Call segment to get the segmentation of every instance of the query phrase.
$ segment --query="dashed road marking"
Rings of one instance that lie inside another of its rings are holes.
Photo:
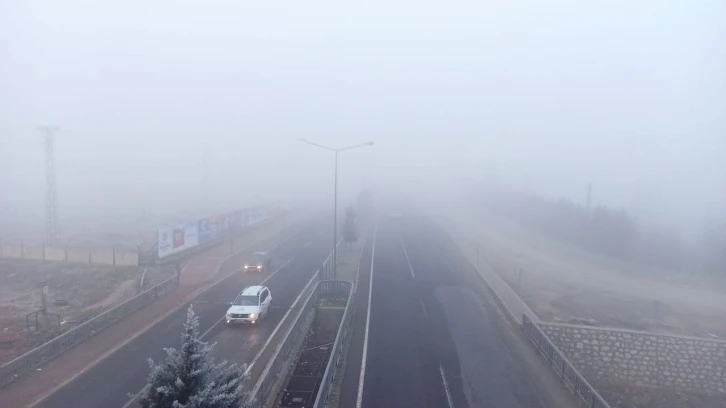
[[[407,252],[405,244],[402,237],[401,238],[401,244],[407,261],[409,268],[411,274],[414,279],[416,278],[414,271],[411,264],[410,259]]]
[[[453,398],[452,398],[449,386],[446,377],[442,364],[439,361],[439,369],[441,377],[445,391],[447,399],[447,403],[449,408],[454,408]]]
[[[429,318],[423,299],[420,299],[422,310],[425,318],[428,320]]]

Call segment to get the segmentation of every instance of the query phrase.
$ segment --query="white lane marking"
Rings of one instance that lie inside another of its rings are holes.
[[[319,274],[319,271],[313,275],[308,283],[299,294],[292,305],[287,311],[271,334],[270,335],[260,350],[253,359],[248,366],[245,372],[245,375],[249,375],[253,367],[259,359],[263,353],[269,345],[276,334],[288,317],[293,309],[294,309],[301,299],[304,293],[306,293],[311,284],[315,281]]]
[[[415,280],[415,276],[414,271],[411,264],[410,259],[407,253],[406,247],[402,237],[401,238],[401,244],[407,261],[411,275]]]
[[[450,408],[454,408],[453,398],[452,398],[450,390],[444,371],[442,364],[439,361],[439,369],[441,377],[445,391],[447,399],[448,407]]]
[[[453,268],[449,266],[448,268],[450,272],[455,278],[458,283],[462,286],[465,286],[461,278],[458,273],[455,272]]]
[[[306,248],[310,246],[311,245],[313,241],[312,240],[308,242],[304,247],[306,247]]]
[[[422,310],[425,317],[428,321],[429,317],[423,299],[420,299]]]
[[[369,333],[371,312],[371,303],[373,283],[374,258],[375,254],[375,247],[377,235],[377,223],[374,232],[372,248],[371,263],[370,277],[367,312],[366,325],[361,363],[361,370],[359,376],[358,394],[357,395],[356,408],[361,408],[362,406],[363,392],[365,376]]]
[[[201,333],[200,339],[204,339],[212,330],[225,321],[226,316],[224,315],[202,334]],[[284,268],[293,260],[298,256],[296,254],[286,262],[281,267],[276,270],[262,281],[259,285],[262,285],[274,275],[278,272]],[[140,397],[143,392],[143,388],[142,390],[135,394],[127,403],[122,406],[122,408],[128,408]],[[266,342],[263,347],[267,346]],[[257,359],[258,355],[254,358]],[[273,336],[275,333],[273,331]],[[277,328],[274,330],[277,331]],[[269,337],[268,340],[269,343]]]

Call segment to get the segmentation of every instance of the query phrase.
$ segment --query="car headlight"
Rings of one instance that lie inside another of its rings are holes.
[[[227,312],[226,315],[227,317],[231,317],[231,312]]]
[[[249,267],[246,263],[244,266],[245,270],[246,269]]]
[[[262,267],[262,265],[258,265],[257,268],[257,269],[261,269]]]
[[[255,316],[255,314],[254,313],[250,313],[249,316],[250,318],[254,318]]]

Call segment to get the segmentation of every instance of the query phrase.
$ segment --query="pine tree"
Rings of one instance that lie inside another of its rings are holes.
[[[244,378],[244,367],[229,365],[225,362],[216,365],[211,354],[214,346],[200,340],[198,319],[190,305],[182,334],[182,344],[181,349],[165,348],[167,355],[164,361],[157,364],[149,358],[150,372],[147,385],[142,392],[140,403],[143,408],[230,408],[239,406],[242,396],[242,385]]]
[[[356,242],[358,239],[358,234],[357,227],[355,219],[356,216],[355,211],[352,207],[348,207],[346,213],[346,217],[344,221],[343,228],[343,234],[344,240],[348,243]]]

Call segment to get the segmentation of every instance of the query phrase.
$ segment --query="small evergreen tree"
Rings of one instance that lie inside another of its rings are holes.
[[[343,228],[343,236],[344,240],[348,243],[356,242],[358,238],[358,234],[356,222],[355,218],[356,216],[355,210],[351,207],[348,207],[346,211],[346,217],[344,221]]]
[[[210,345],[200,339],[198,318],[190,305],[182,334],[182,345],[180,349],[166,348],[167,357],[157,365],[149,358],[150,372],[147,385],[142,392],[140,403],[143,408],[227,408],[238,407],[242,398],[242,386],[245,368],[234,365],[227,365],[227,363],[215,364],[212,355],[214,345]]]

